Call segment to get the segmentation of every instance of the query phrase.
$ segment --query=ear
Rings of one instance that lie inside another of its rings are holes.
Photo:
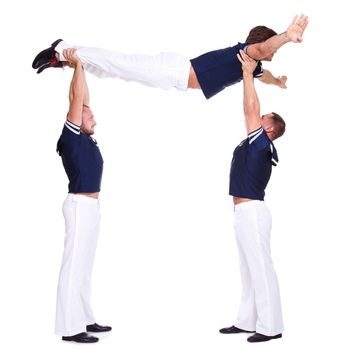
[[[266,125],[264,129],[266,133],[270,133],[274,131],[274,126],[273,124],[270,124]]]

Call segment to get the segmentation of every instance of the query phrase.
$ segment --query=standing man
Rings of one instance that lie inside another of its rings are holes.
[[[248,342],[261,342],[282,337],[283,325],[278,281],[270,254],[271,215],[264,201],[265,190],[271,175],[272,165],[276,165],[278,161],[277,153],[272,141],[283,135],[285,128],[285,123],[281,117],[275,113],[266,114],[260,117],[260,103],[254,85],[253,73],[257,63],[241,50],[237,58],[242,63],[244,92],[244,109],[245,121],[248,137],[234,150],[230,176],[230,195],[232,195],[235,208],[235,233],[239,252],[241,276],[243,288],[238,317],[233,327],[220,329],[223,334],[245,332],[254,334],[248,338]]]
[[[185,92],[188,88],[201,89],[206,98],[210,98],[226,88],[242,80],[242,72],[240,63],[236,57],[241,48],[251,57],[259,61],[254,73],[254,77],[258,77],[263,83],[276,85],[281,88],[286,88],[286,76],[274,77],[271,72],[262,68],[261,61],[271,61],[273,56],[280,47],[289,42],[301,43],[303,37],[303,33],[308,23],[308,16],[301,15],[295,17],[285,32],[277,35],[275,31],[264,26],[257,26],[251,30],[245,42],[223,49],[209,52],[190,60],[176,53],[164,52],[154,56],[142,55],[128,55],[99,48],[81,47],[68,44],[60,39],[55,41],[49,48],[40,52],[35,58],[32,64],[33,69],[38,69],[37,73],[41,73],[45,69],[51,67],[62,67],[64,63],[63,50],[69,47],[77,47],[77,54],[83,63],[84,69],[100,78],[116,77],[129,81],[135,81],[148,86],[161,88],[166,90],[174,87]]]
[[[69,180],[69,193],[63,205],[63,211],[65,222],[65,233],[64,250],[58,285],[55,333],[62,336],[62,340],[83,343],[97,342],[98,338],[90,335],[85,332],[105,332],[110,331],[112,327],[96,325],[90,302],[91,276],[99,231],[100,217],[100,210],[98,198],[100,190],[103,166],[103,160],[96,142],[92,137],[96,123],[92,112],[89,107],[89,92],[81,62],[77,56],[75,49],[67,49],[62,52],[70,66],[74,68],[74,72],[70,87],[69,96],[70,105],[65,124],[57,145],[57,151],[60,155]]]

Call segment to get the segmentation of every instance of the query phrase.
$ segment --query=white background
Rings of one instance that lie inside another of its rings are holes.
[[[274,111],[282,115],[287,123],[287,132],[276,144],[281,162],[274,170],[265,198],[273,214],[272,252],[280,283],[286,332],[281,340],[259,345],[263,348],[277,349],[316,348],[322,345],[339,349],[346,347],[349,327],[349,197],[348,140],[349,124],[348,99],[348,14],[345,1],[223,1],[160,0],[96,1],[83,0],[53,2],[34,0],[3,3],[0,13],[1,50],[1,168],[0,311],[1,349],[55,349],[77,345],[60,341],[53,333],[56,287],[63,247],[64,227],[61,207],[67,191],[67,179],[55,148],[67,111],[71,70],[51,69],[39,75],[30,67],[36,53],[58,38],[80,45],[102,47],[128,53],[157,53],[161,51],[175,51],[191,58],[208,51],[233,45],[244,40],[250,28],[262,23],[282,33],[296,14],[305,13],[311,18],[302,44],[288,44],[275,55],[273,62],[263,65],[275,74],[288,76],[288,90],[283,90],[256,82],[262,113]],[[202,349],[229,350],[254,346],[245,341],[246,335],[220,335],[218,329],[234,323],[240,295],[238,260],[233,231],[233,213],[231,199],[228,195],[228,176],[233,148],[245,137],[242,108],[242,83],[231,87],[207,101],[200,91],[164,91],[118,80],[100,80],[88,74],[92,108],[98,123],[95,134],[104,157],[105,167],[101,197],[103,221],[93,276],[93,303],[98,322],[112,325],[114,330],[94,346],[103,349],[149,349],[156,350]]]

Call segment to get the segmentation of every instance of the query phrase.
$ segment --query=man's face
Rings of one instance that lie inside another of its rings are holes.
[[[81,129],[85,134],[89,135],[89,136],[94,134],[94,128],[96,124],[96,122],[93,114],[89,107],[85,106],[83,106],[82,122]]]

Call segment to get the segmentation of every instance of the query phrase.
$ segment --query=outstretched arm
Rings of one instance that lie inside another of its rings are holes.
[[[287,78],[286,76],[282,76],[274,77],[272,73],[269,71],[265,69],[263,71],[263,75],[257,79],[260,79],[258,80],[266,84],[270,84],[275,85],[283,89],[285,89],[287,88],[286,84]]]
[[[244,96],[243,100],[245,120],[246,129],[248,134],[257,129],[261,127],[260,108],[260,103],[255,89],[253,72],[258,62],[255,61],[246,54],[241,49],[240,52],[237,56],[238,60],[242,63],[243,76]]]
[[[76,54],[76,49],[65,49],[63,53],[68,62],[70,67],[74,68],[74,71],[70,87],[69,96],[69,103],[70,101],[69,111],[67,117],[68,120],[73,123],[80,126],[82,124],[82,120],[83,104],[88,105],[89,101],[89,93],[87,85],[83,68],[79,59]]]
[[[270,55],[276,52],[280,47],[289,42],[301,43],[303,39],[303,34],[308,24],[308,17],[303,15],[295,16],[292,22],[287,29],[287,31],[276,35],[268,39],[264,42],[250,45],[247,49],[247,54],[252,58],[256,60],[261,60]]]

